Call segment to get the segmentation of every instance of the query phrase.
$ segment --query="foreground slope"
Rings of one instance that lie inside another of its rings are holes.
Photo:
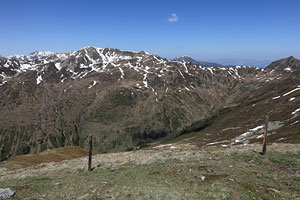
[[[93,163],[94,170],[87,173],[87,158],[82,158],[54,163],[46,163],[28,168],[10,171],[0,171],[0,187],[8,187],[17,191],[13,199],[134,199],[300,199],[300,162],[299,144],[275,144],[268,146],[267,156],[263,156],[254,151],[261,151],[261,145],[235,146],[230,148],[214,147],[197,148],[192,146],[182,146],[177,143],[167,145],[161,145],[149,150],[143,150],[120,153],[111,153],[94,156]]]
[[[176,136],[189,131],[201,128],[203,121],[212,116],[216,116],[223,112],[224,108],[231,108],[257,101],[263,96],[267,96],[281,91],[295,88],[299,82],[299,68],[297,64],[299,60],[292,58],[284,59],[282,66],[290,62],[291,66],[263,69],[252,67],[239,66],[227,68],[207,68],[188,62],[174,62],[146,52],[130,52],[107,48],[86,47],[78,51],[59,54],[51,52],[35,52],[25,56],[15,55],[0,61],[0,155],[2,160],[15,155],[40,152],[50,148],[73,145],[86,147],[88,135],[93,134],[96,151],[102,152],[125,151],[171,136]]]
[[[0,162],[0,171],[7,170],[19,169],[28,167],[38,165],[43,163],[58,162],[65,160],[71,160],[76,158],[85,157],[89,154],[88,150],[78,147],[73,146],[69,146],[67,147],[63,147],[54,149],[50,149],[37,154],[29,154],[17,156],[10,158],[4,162]],[[97,154],[98,153],[93,151],[93,155]]]

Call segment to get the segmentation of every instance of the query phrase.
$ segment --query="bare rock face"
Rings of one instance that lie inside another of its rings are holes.
[[[213,67],[207,68],[188,62],[174,62],[146,52],[130,52],[107,48],[86,47],[78,51],[60,54],[49,52],[37,52],[24,56],[16,55],[0,60],[0,159],[3,160],[11,156],[16,155],[39,152],[47,149],[70,145],[87,146],[88,134],[94,134],[96,150],[103,152],[120,151],[129,150],[166,137],[175,132],[182,132],[196,123],[215,113],[222,108],[256,100],[261,92],[264,96],[269,86],[285,79],[292,80],[296,79],[294,75],[300,60],[290,61],[291,68],[290,72],[274,68],[263,69],[252,67],[239,66],[227,68]]]

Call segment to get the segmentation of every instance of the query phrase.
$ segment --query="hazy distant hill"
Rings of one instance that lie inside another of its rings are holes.
[[[215,63],[208,62],[202,61],[198,61],[188,56],[183,56],[176,58],[172,59],[172,61],[186,62],[190,62],[193,63],[198,64],[204,67],[223,67],[223,65]]]

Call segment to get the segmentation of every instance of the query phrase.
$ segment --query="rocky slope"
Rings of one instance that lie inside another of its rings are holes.
[[[86,47],[78,51],[59,54],[50,52],[35,52],[26,56],[14,55],[0,61],[0,143],[1,161],[13,155],[39,152],[46,149],[72,145],[86,147],[88,135],[94,135],[94,142],[96,150],[103,152],[128,150],[176,133],[182,133],[186,131],[201,128],[202,121],[209,116],[216,116],[223,108],[241,105],[256,101],[264,95],[283,90],[282,87],[290,88],[297,87],[299,83],[299,60],[291,57],[280,61],[265,69],[241,66],[226,68],[213,67],[207,68],[188,62],[174,62],[146,52],[130,52],[107,48]]]

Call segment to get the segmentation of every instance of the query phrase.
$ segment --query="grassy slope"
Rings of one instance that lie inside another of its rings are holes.
[[[176,142],[189,143],[199,146],[205,145],[209,143],[224,141],[229,141],[238,136],[254,128],[265,124],[265,116],[269,115],[269,134],[268,141],[271,142],[300,143],[300,113],[291,114],[300,107],[300,90],[296,91],[288,95],[284,96],[282,95],[298,87],[296,86],[289,88],[284,88],[281,92],[277,93],[270,89],[271,93],[264,96],[257,95],[254,99],[259,99],[250,103],[240,104],[239,106],[233,107],[227,112],[222,114],[215,118],[213,122],[203,130],[190,132],[175,139]],[[262,138],[259,139],[253,138],[248,140],[251,143],[261,142]],[[261,130],[256,133],[256,137],[263,132],[263,130]],[[271,98],[278,96],[282,96],[276,100]],[[277,128],[273,125],[277,123],[281,124]],[[221,144],[228,144],[231,142],[224,142]],[[296,98],[292,101],[290,101],[291,98]]]
[[[261,146],[253,145],[244,146],[234,146],[230,148],[211,147],[199,148],[188,146],[171,149],[167,146],[150,150],[143,150],[131,152],[96,155],[93,160],[94,170],[90,173],[86,171],[87,158],[82,158],[54,163],[49,163],[13,171],[0,172],[0,187],[10,187],[18,191],[13,199],[35,198],[48,199],[300,199],[300,144],[275,144],[268,146],[268,154],[264,157],[252,150],[260,151]]]
[[[82,157],[86,157],[88,154],[88,150],[78,147],[72,146],[68,146],[70,147],[64,147],[48,150],[45,151],[38,154],[29,154],[25,155],[17,156],[10,158],[4,162],[0,162],[0,170],[4,168],[10,169],[10,170],[28,167],[38,165],[42,163],[57,162],[65,160],[69,160]],[[94,155],[97,152],[93,152]]]

